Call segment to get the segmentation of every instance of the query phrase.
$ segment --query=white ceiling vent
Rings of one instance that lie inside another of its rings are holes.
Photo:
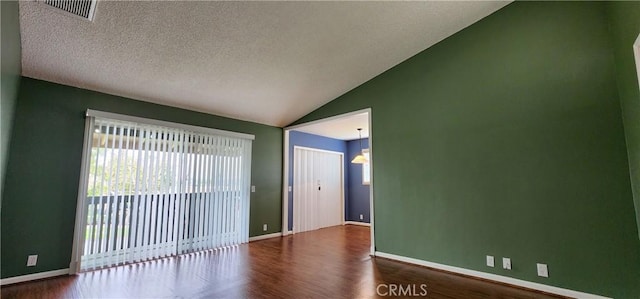
[[[50,6],[64,11],[88,20],[92,21],[94,16],[95,8],[97,0],[42,0],[42,2]]]

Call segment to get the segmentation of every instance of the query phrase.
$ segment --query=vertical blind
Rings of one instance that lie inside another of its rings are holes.
[[[251,140],[193,131],[179,127],[161,126],[92,116],[90,122],[91,132],[90,140],[85,140],[85,164],[85,189],[82,232],[80,270],[88,270],[248,242]]]

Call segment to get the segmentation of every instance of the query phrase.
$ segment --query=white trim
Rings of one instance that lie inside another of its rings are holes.
[[[634,57],[635,59],[636,71],[638,79],[639,89],[640,87],[640,36],[639,34],[633,46]],[[637,219],[638,225],[638,235],[640,238],[640,218]],[[632,161],[630,159],[629,161],[631,170],[634,167],[631,165]],[[634,188],[632,188],[632,192],[637,193],[640,191],[638,190],[634,190]],[[640,196],[640,194],[633,194],[634,198]]]
[[[370,255],[375,256],[376,250],[375,241],[374,224],[375,226],[374,217],[374,192],[373,188],[374,184],[373,167],[373,132],[372,119],[373,117],[371,108],[367,108],[368,117],[369,133],[368,141],[369,159],[369,167],[370,175],[369,180],[370,208],[370,245]]]
[[[282,219],[282,235],[284,236],[294,233],[291,231],[289,231],[288,223],[289,215],[289,194],[293,195],[291,190],[289,192],[289,187],[293,188],[293,183],[289,186],[289,131],[284,129],[283,160],[283,190]]]
[[[563,296],[585,299],[605,299],[610,298],[592,294],[561,288],[538,283],[526,281],[509,277],[472,270],[451,266],[431,262],[382,252],[376,252],[375,256],[388,259],[427,267],[445,271],[474,277],[493,281],[512,285]]]
[[[278,233],[274,233],[262,235],[251,237],[249,238],[249,242],[273,238],[279,237],[283,236],[281,232],[276,232]]]
[[[297,149],[300,149],[310,151],[320,152],[324,153],[335,154],[339,155],[344,156],[344,153],[335,151],[319,149],[317,148],[306,147],[302,146],[296,146],[298,145],[294,146],[294,152],[296,148]],[[344,160],[343,162],[342,160],[343,164],[342,168],[344,168]]]
[[[290,126],[284,128],[285,131],[291,130],[295,130],[297,128],[305,127],[311,125],[320,123],[329,122],[335,120],[349,117],[355,115],[366,113],[370,113],[371,108],[365,108],[367,109],[363,109],[334,116],[321,119],[304,123],[296,125]]]
[[[97,8],[97,4],[98,0],[93,0],[92,2],[91,0],[91,4],[89,14],[89,18],[88,16],[89,21],[93,22],[95,15],[96,10]]]
[[[372,225],[369,223],[364,222],[350,221],[346,221],[345,220],[344,225],[354,225],[370,227]]]
[[[242,133],[229,131],[210,128],[190,125],[181,123],[177,123],[153,119],[138,117],[127,115],[100,111],[88,109],[85,116],[99,117],[142,124],[182,129],[195,132],[218,135],[219,136],[231,137],[245,139],[254,140],[255,136],[251,134]]]
[[[74,235],[73,239],[71,259],[69,267],[69,273],[74,274],[80,272],[81,262],[81,258],[83,254],[83,245],[85,241],[86,222],[86,217],[85,200],[87,192],[87,187],[90,163],[88,163],[88,159],[90,159],[91,144],[94,127],[94,117],[86,117],[85,124],[84,141],[81,162],[81,166],[80,179],[78,187],[77,202],[75,222]]]
[[[70,273],[70,269],[62,269],[58,270],[55,270],[31,274],[12,277],[0,279],[0,285],[5,285],[36,280],[58,276],[67,275]]]
[[[636,64],[636,72],[637,72],[639,87],[640,85],[640,35],[639,35],[635,42],[633,46],[634,51],[634,55]]]

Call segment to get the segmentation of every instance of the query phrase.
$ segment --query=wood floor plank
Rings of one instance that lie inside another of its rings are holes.
[[[347,225],[328,228],[281,238],[268,239],[238,246],[151,261],[84,273],[74,276],[65,276],[5,286],[1,289],[2,298],[386,298],[376,293],[378,284],[410,286],[415,285],[415,294],[419,294],[421,284],[426,284],[427,298],[437,299],[530,298],[564,298],[435,270],[427,268],[369,256],[370,245],[369,240],[370,232],[368,227]],[[379,290],[385,294],[385,287]]]

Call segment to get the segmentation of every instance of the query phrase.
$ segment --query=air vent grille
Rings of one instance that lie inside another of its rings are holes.
[[[81,17],[89,20],[93,20],[93,13],[95,9],[96,0],[43,0],[44,3],[56,8],[63,10],[70,13]]]

